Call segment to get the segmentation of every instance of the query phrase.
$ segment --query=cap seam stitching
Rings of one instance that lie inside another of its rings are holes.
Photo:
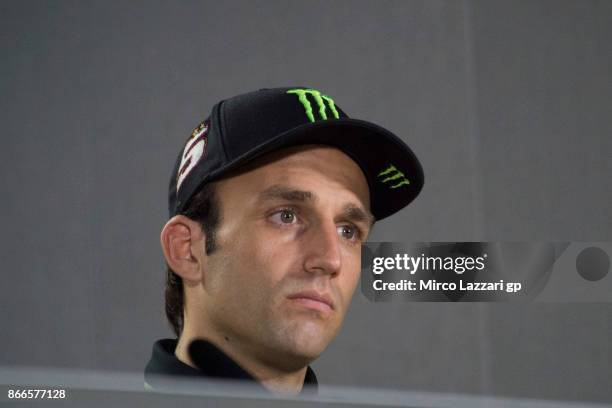
[[[225,102],[225,100],[224,100],[219,103],[217,115],[218,115],[218,119],[220,128],[220,134],[219,132],[220,139],[220,143],[224,156],[224,162],[228,162],[228,156],[225,145],[225,141],[224,141],[226,129],[225,115],[223,111],[222,112],[222,107]]]

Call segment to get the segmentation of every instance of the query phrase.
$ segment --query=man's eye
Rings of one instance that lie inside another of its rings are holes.
[[[348,225],[343,225],[338,227],[338,231],[342,238],[349,240],[359,239],[359,233],[356,227],[355,227]]]
[[[297,222],[297,216],[295,212],[291,210],[287,209],[282,210],[278,211],[272,215],[272,220],[276,222],[276,223],[285,224],[292,224],[296,222]]]

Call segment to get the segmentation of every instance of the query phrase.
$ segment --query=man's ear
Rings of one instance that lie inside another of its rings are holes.
[[[204,235],[200,224],[183,215],[176,215],[169,220],[162,229],[160,237],[161,245],[168,266],[187,283],[190,282],[195,283],[202,280],[202,267],[204,252]]]

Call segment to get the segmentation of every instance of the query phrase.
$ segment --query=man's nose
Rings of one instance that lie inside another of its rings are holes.
[[[322,273],[335,275],[340,271],[342,264],[341,244],[338,237],[337,226],[333,223],[321,223],[309,231],[306,245],[304,249],[306,254],[304,264],[305,270],[315,273]]]

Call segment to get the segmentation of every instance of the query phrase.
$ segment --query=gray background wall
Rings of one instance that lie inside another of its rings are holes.
[[[299,84],[323,89],[350,115],[379,123],[405,138],[422,160],[427,175],[423,196],[397,216],[379,224],[371,240],[402,241],[536,240],[567,241],[612,241],[612,162],[612,52],[612,2],[606,1],[358,1],[44,2],[4,1],[0,3],[0,119],[3,130],[0,156],[2,199],[2,258],[0,364],[140,371],[148,358],[153,340],[171,335],[163,315],[163,259],[157,240],[166,217],[166,192],[170,169],[183,140],[218,99],[258,88]],[[321,383],[525,397],[611,401],[612,309],[611,303],[497,304],[371,304],[358,292],[343,332],[315,364]]]

